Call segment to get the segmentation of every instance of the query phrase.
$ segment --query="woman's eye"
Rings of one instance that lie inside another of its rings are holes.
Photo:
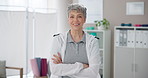
[[[70,16],[70,18],[75,18],[72,16]]]
[[[82,18],[82,16],[77,16],[80,18]]]

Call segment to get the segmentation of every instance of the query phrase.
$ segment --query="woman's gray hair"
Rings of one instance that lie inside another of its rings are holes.
[[[73,3],[75,4],[70,4],[68,7],[68,11],[67,9],[68,13],[68,17],[69,16],[69,12],[73,10],[76,10],[78,12],[84,13],[83,14],[86,19],[87,12],[86,14],[86,12],[87,10],[85,6],[83,5],[77,4],[79,3]]]

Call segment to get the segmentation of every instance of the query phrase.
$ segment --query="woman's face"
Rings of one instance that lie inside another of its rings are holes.
[[[73,10],[69,12],[69,14],[68,21],[71,27],[71,31],[72,30],[78,31],[83,29],[83,25],[85,22],[86,18],[84,16],[82,12],[78,12],[75,10]]]

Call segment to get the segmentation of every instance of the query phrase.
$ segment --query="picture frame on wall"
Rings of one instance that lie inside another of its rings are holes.
[[[127,2],[126,5],[126,15],[144,15],[144,2]]]

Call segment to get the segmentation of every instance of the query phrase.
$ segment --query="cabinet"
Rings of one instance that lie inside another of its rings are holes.
[[[148,57],[148,27],[127,27],[115,26],[114,31],[114,78],[147,78],[148,76],[148,65],[147,61]]]
[[[93,34],[92,33],[96,35],[99,39],[99,46],[101,54],[101,60],[102,58],[101,62],[101,66],[99,71],[101,76],[101,78],[110,78],[110,50],[111,52],[110,47],[111,35],[111,31],[109,30],[83,30],[89,33],[89,34]]]

